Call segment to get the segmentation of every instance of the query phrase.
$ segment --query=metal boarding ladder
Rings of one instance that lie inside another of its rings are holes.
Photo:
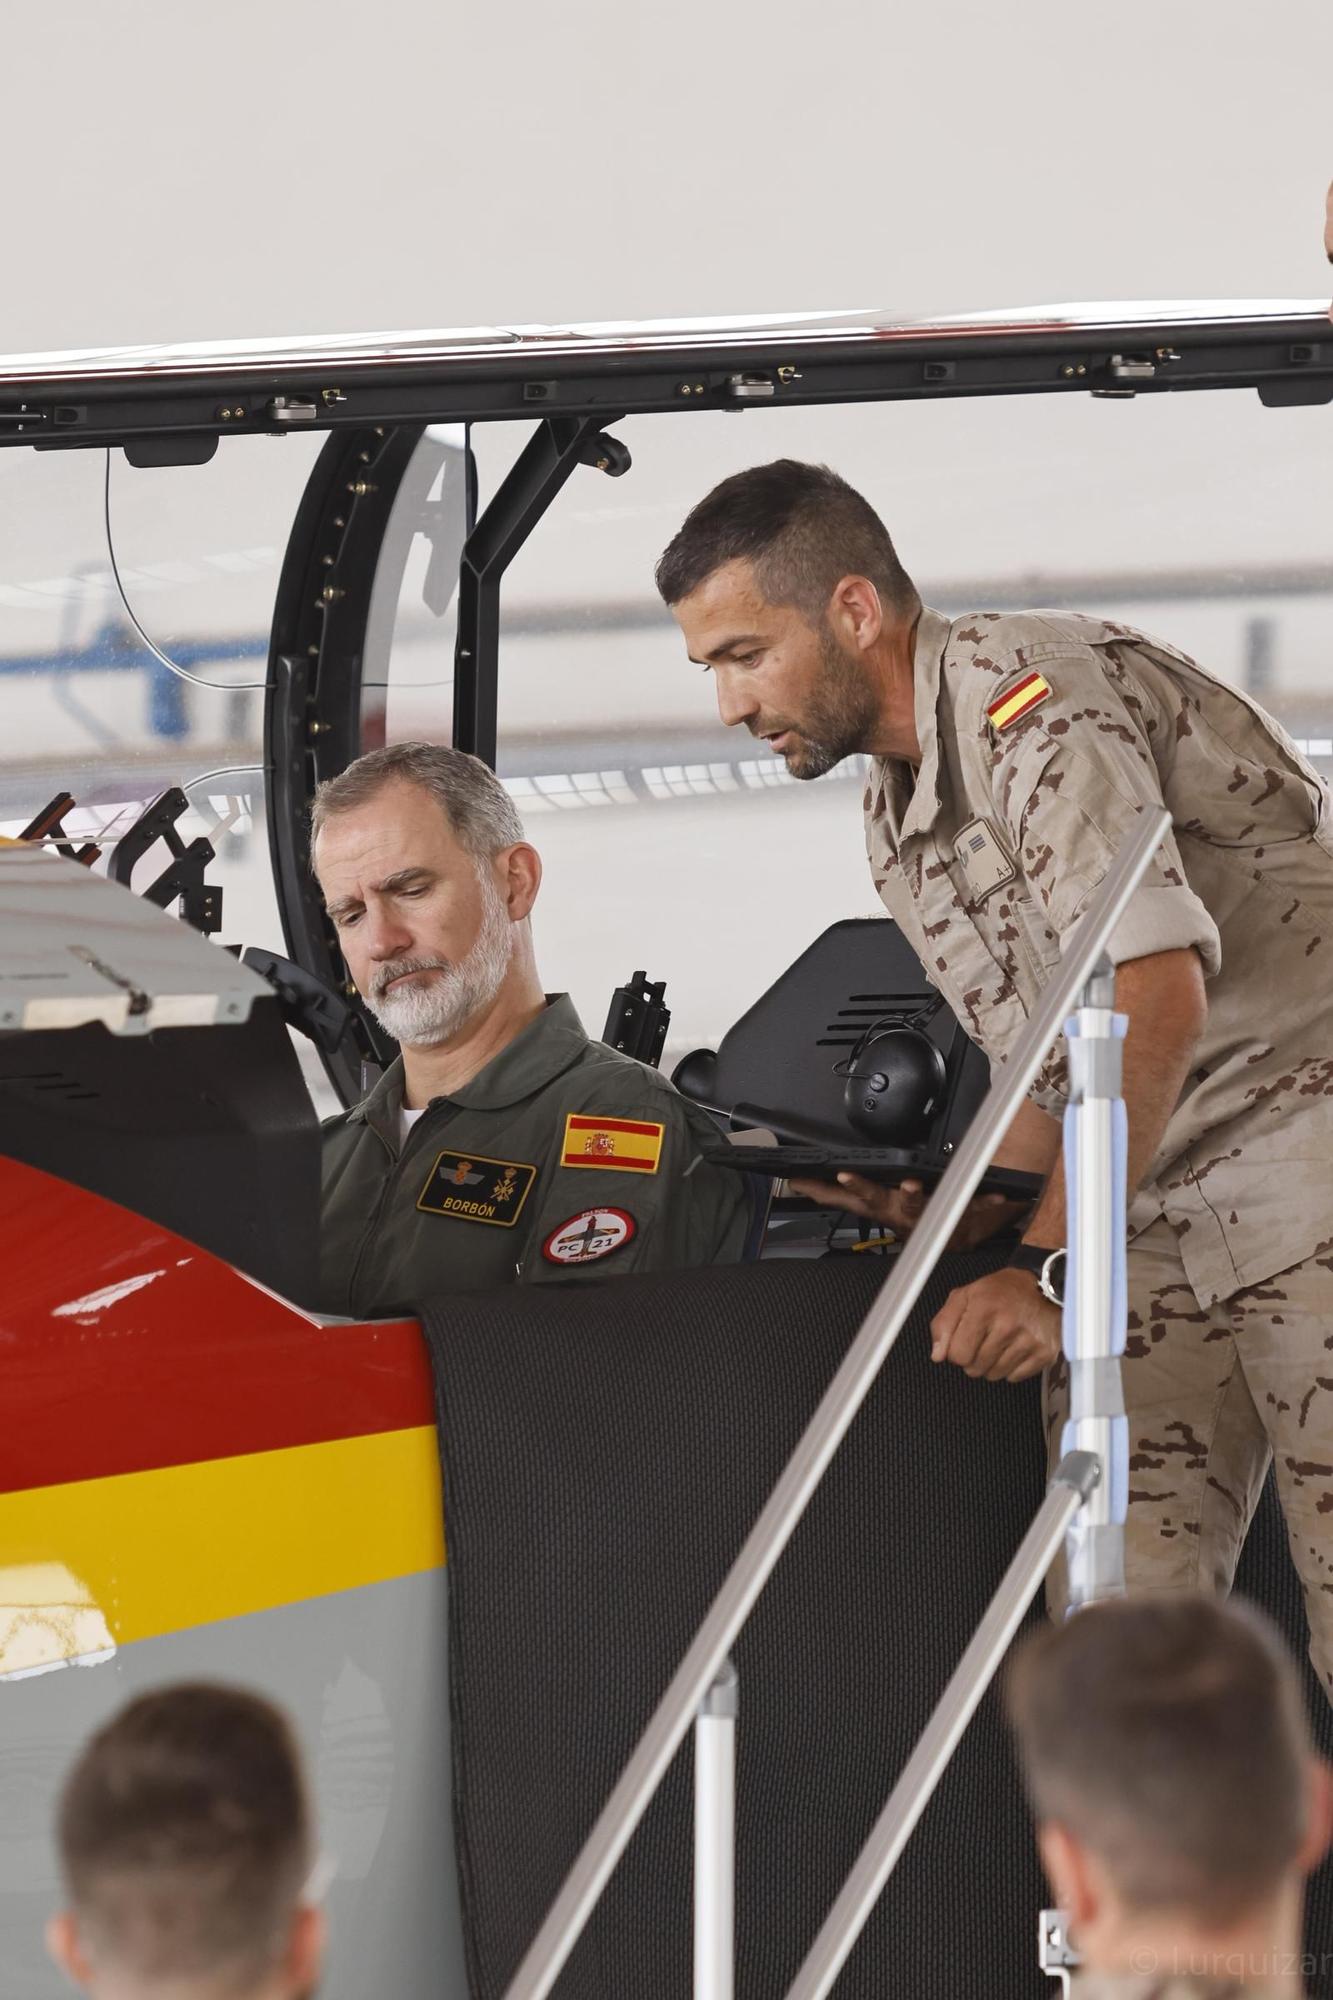
[[[787,2000],[821,2000],[833,1984],[1063,1540],[1067,1539],[1072,1607],[1123,1589],[1123,1524],[1127,1494],[1126,1430],[1118,1376],[1124,1332],[1125,1112],[1119,1097],[1121,1018],[1113,1012],[1114,977],[1105,947],[1171,821],[1167,811],[1144,812],[1066,946],[1060,967],[944,1175],[756,1521],[506,1991],[505,2000],[545,2000],[688,1730],[696,1729],[695,2000],[731,2000],[733,1988],[734,1746],[738,1688],[727,1654],[886,1358],[1029,1086],[1063,1027],[1070,1044],[1070,1094],[1063,1135],[1069,1201],[1063,1344],[1070,1364],[1071,1403],[1062,1456],[1044,1501],[787,1995]]]

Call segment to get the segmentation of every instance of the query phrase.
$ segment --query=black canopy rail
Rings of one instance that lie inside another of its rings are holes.
[[[392,510],[423,437],[422,425],[341,430],[329,438],[314,467],[293,524],[276,595],[264,729],[269,844],[287,951],[295,963],[345,996],[354,1010],[353,1035],[331,1050],[320,1048],[321,1060],[343,1103],[352,1103],[362,1092],[362,1064],[388,1062],[396,1050],[352,988],[309,865],[309,815],[316,784],[341,771],[361,752],[361,698],[373,593],[397,582],[378,573]],[[495,765],[497,724],[500,586],[504,570],[575,468],[582,462],[614,475],[629,469],[629,454],[594,421],[542,420],[463,543],[459,575],[453,741]],[[408,546],[404,537],[398,552],[400,570]]]
[[[504,571],[578,465],[589,464],[613,477],[630,469],[630,455],[620,440],[607,436],[600,426],[613,418],[603,416],[581,419],[543,418],[472,528],[463,549],[460,564],[454,689],[453,743],[495,767],[497,754],[500,592]]]
[[[341,429],[329,438],[311,474],[293,523],[276,594],[264,719],[266,810],[271,863],[288,954],[295,963],[344,995],[354,1007],[353,1033],[332,1050],[320,1049],[321,1060],[343,1104],[362,1095],[362,1062],[386,1063],[396,1051],[349,983],[336,938],[309,867],[309,812],[316,784],[341,772],[360,752],[362,671],[373,589],[385,532],[397,493],[422,433],[420,426]]]
[[[1131,305],[1116,309],[1074,307],[903,324],[859,314],[784,323],[691,322],[688,326],[491,330],[262,344],[0,358],[0,442],[47,449],[123,443],[134,462],[200,462],[223,435],[508,419],[557,414],[570,419],[668,411],[1027,393],[1088,393],[1112,396],[1252,386],[1268,404],[1333,402],[1333,330],[1320,307]]]

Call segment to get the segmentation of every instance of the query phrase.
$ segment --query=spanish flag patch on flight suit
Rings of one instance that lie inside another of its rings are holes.
[[[560,1161],[561,1167],[620,1171],[654,1174],[658,1172],[665,1129],[662,1123],[570,1114],[566,1120]]]

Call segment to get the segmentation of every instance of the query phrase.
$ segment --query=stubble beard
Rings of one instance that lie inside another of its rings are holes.
[[[788,725],[797,740],[781,753],[793,778],[803,781],[821,778],[847,757],[864,749],[869,741],[878,706],[861,665],[841,649],[826,625],[820,635],[821,677],[800,724]],[[777,733],[769,723],[755,733]]]
[[[476,940],[458,963],[440,958],[413,958],[387,963],[378,969],[367,1004],[378,1023],[402,1046],[432,1049],[450,1041],[495,1000],[509,968],[514,948],[514,928],[504,901],[487,868],[478,870],[482,897],[482,919]],[[415,983],[399,991],[385,992],[384,987],[407,972],[433,971],[438,975],[426,984]]]

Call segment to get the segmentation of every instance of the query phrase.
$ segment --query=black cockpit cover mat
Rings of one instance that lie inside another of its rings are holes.
[[[499,2000],[648,1717],[870,1304],[885,1268],[878,1256],[773,1264],[437,1301],[421,1312],[436,1371],[446,1512],[455,1825],[473,2000]],[[926,1325],[950,1289],[1003,1261],[988,1251],[943,1260],[734,1649],[740,1680],[737,1887],[738,2000],[776,2000],[784,1993],[1040,1501],[1045,1480],[1037,1385],[991,1386],[929,1363]],[[838,1985],[838,1999],[1040,2000],[1052,1990],[1035,1967],[1036,1916],[1045,1895],[995,1691],[991,1691],[905,1852]],[[554,1989],[560,2000],[674,2000],[691,1990],[692,1753],[687,1740]]]

